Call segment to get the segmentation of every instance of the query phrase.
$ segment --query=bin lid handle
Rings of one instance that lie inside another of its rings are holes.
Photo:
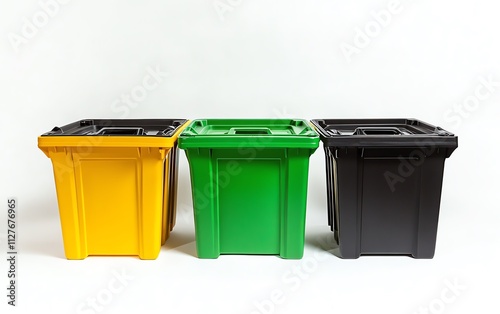
[[[403,135],[403,133],[399,128],[395,127],[358,127],[354,132],[355,135],[366,135],[368,136],[373,135],[377,135],[381,136],[386,135]]]
[[[101,135],[110,136],[127,136],[140,135],[144,135],[144,129],[140,127],[103,127],[103,128],[98,131],[98,132],[90,134],[88,135],[96,135],[103,136]]]

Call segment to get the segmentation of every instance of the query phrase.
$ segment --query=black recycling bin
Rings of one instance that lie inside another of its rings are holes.
[[[357,258],[361,255],[410,255],[416,258],[434,258],[445,159],[449,157],[459,144],[457,136],[438,127],[413,119],[317,119],[311,121],[320,135],[325,150],[327,178],[328,221],[338,243],[341,258]]]

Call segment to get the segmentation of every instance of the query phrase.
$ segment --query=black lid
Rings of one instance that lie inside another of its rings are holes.
[[[55,127],[49,132],[42,134],[42,136],[156,136],[169,137],[173,135],[179,127],[187,121],[186,119],[113,119],[109,120],[103,119],[85,119],[60,127]]]
[[[326,146],[343,147],[411,147],[430,146],[447,148],[451,149],[450,154],[458,145],[458,138],[453,134],[439,127],[434,126],[415,119],[315,119],[311,121],[316,128],[322,140]]]

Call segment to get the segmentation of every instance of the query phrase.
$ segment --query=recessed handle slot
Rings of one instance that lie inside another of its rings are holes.
[[[98,132],[93,135],[114,136],[126,136],[139,135],[143,135],[144,133],[144,129],[139,127],[134,128],[130,127],[104,127]]]
[[[233,128],[229,130],[228,134],[243,135],[267,135],[271,134],[271,130],[268,128]]]
[[[370,136],[370,135],[374,136],[381,135],[402,135],[402,133],[398,128],[392,127],[365,127],[361,128],[357,128],[354,133],[354,134],[359,135],[366,135]]]

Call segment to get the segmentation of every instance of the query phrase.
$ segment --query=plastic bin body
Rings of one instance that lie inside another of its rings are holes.
[[[82,120],[46,133],[38,138],[38,146],[52,160],[64,244],[65,254],[68,259],[83,259],[90,255],[127,255],[138,256],[142,259],[154,259],[158,256],[161,246],[167,238],[175,223],[175,215],[178,153],[177,137],[185,126],[186,120]]]
[[[197,253],[200,258],[216,258],[221,254],[262,254],[279,255],[284,258],[301,258],[303,254],[309,160],[310,155],[315,151],[319,144],[318,136],[305,120],[265,120],[194,120],[179,137],[179,147],[185,150],[190,165],[195,221]]]
[[[433,258],[435,250],[445,158],[449,157],[458,145],[457,137],[448,132],[417,120],[407,119],[365,119],[361,120],[312,120],[323,142],[326,157],[328,220],[338,242],[341,258],[357,258],[361,255],[410,255],[416,258]]]

